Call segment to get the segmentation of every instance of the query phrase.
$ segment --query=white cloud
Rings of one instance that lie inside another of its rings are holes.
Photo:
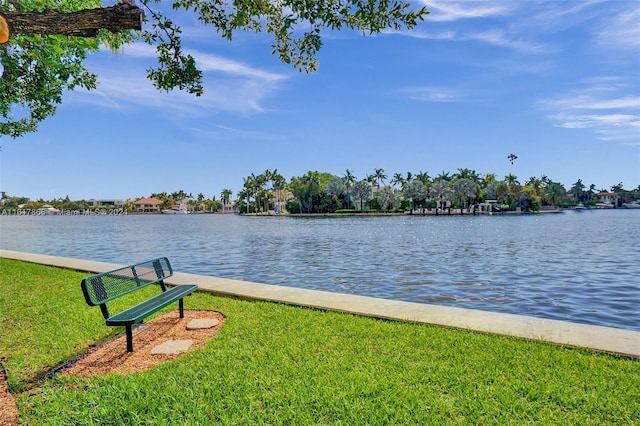
[[[591,96],[579,95],[579,96],[547,101],[544,102],[549,106],[565,108],[594,110],[611,109],[640,108],[640,97],[630,96],[625,96],[620,98],[608,99],[597,99]]]
[[[157,55],[155,48],[153,46],[143,43],[134,43],[123,46],[115,55],[130,57],[135,58],[155,58]],[[102,52],[109,54],[112,52],[106,48],[101,48]]]
[[[460,96],[458,92],[453,90],[439,87],[413,87],[401,89],[401,92],[406,95],[409,99],[430,102],[452,102],[460,100]]]
[[[570,129],[591,129],[599,139],[607,141],[619,142],[627,145],[640,146],[640,115],[623,114],[583,115],[559,114],[554,117],[559,123],[555,126]]]
[[[553,1],[543,1],[529,2],[525,3],[528,7],[524,14],[515,25],[525,28],[556,32],[578,24],[595,18],[599,16],[599,12],[597,6],[603,3],[603,0],[578,1],[572,2],[551,0]]]
[[[640,96],[623,95],[615,97],[610,96],[611,90],[604,90],[597,85],[593,87],[585,87],[582,91],[589,94],[570,95],[560,98],[543,100],[539,102],[539,106],[543,109],[550,112],[549,118],[555,122],[555,126],[570,129],[590,129],[600,140],[615,141],[633,145],[640,145]],[[591,80],[600,82],[609,81],[618,81],[619,79],[598,78]]]
[[[606,114],[604,115],[558,115],[557,118],[562,122],[561,127],[570,128],[595,128],[603,126],[623,127],[627,126],[634,127],[640,127],[640,119],[637,115],[619,114]]]
[[[232,75],[249,78],[268,81],[279,81],[288,78],[284,75],[265,71],[257,68],[253,68],[240,62],[211,54],[191,49],[186,49],[184,53],[192,55],[195,59],[198,66],[203,72],[220,72]],[[158,56],[154,47],[143,43],[136,43],[124,47],[121,51],[121,55],[131,58],[136,58],[141,59],[145,58],[154,59]],[[106,49],[105,52],[110,52]]]
[[[478,40],[493,45],[512,49],[529,53],[547,53],[548,49],[539,44],[527,42],[526,41],[513,39],[506,34],[504,30],[492,29],[484,32],[480,32],[468,35],[464,38],[472,40]]]
[[[411,30],[409,31],[385,31],[385,33],[401,34],[407,36],[414,38],[422,39],[441,40],[454,40],[456,36],[456,31],[450,31],[438,32],[434,33],[421,31],[417,30]]]
[[[506,31],[498,29],[490,29],[485,31],[464,33],[457,31],[428,32],[417,30],[394,32],[406,36],[419,39],[460,41],[479,41],[487,44],[511,49],[527,53],[548,53],[552,50],[542,44],[527,42],[523,40],[513,39]]]
[[[459,41],[477,41],[491,45],[528,53],[547,53],[552,50],[542,44],[526,40],[531,35],[537,32],[519,32],[513,24],[521,19],[525,15],[532,12],[528,6],[538,3],[528,3],[524,5],[520,3],[496,1],[449,1],[439,0],[432,2],[424,2],[430,13],[421,27],[438,28],[444,28],[444,30],[428,32],[421,30],[403,32],[404,35],[417,38]]]
[[[287,79],[286,75],[266,71],[248,66],[239,62],[213,55],[200,52],[189,52],[195,59],[199,67],[205,72],[221,72],[239,77],[241,77],[263,82],[278,82]]]
[[[98,90],[90,91],[77,90],[69,95],[70,100],[98,105],[104,108],[123,110],[140,106],[181,114],[199,114],[224,111],[229,111],[242,114],[249,114],[264,111],[263,102],[270,96],[280,90],[280,86],[288,77],[284,75],[249,66],[240,62],[197,51],[188,52],[194,57],[203,74],[205,93],[200,97],[176,90],[167,93],[157,90],[146,77],[146,69],[154,64],[156,53],[153,47],[139,43],[127,47],[117,58],[113,58],[110,52],[103,53],[100,64],[93,67],[99,78]]]
[[[491,1],[476,2],[462,1],[435,0],[433,1],[424,1],[430,13],[427,17],[427,21],[446,22],[464,19],[485,18],[489,17],[510,14],[511,8],[507,3]]]
[[[604,20],[603,19],[602,28],[596,33],[596,37],[598,44],[604,47],[625,50],[629,49],[634,51],[637,59],[638,50],[640,47],[640,4],[634,3],[631,7],[621,10]]]

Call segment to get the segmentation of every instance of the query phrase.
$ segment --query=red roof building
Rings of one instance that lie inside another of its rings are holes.
[[[143,198],[134,202],[134,208],[136,212],[145,213],[158,213],[161,211],[160,207],[163,201],[155,198]]]

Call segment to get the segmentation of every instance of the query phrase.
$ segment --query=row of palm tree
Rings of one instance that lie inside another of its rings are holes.
[[[294,177],[288,182],[274,169],[257,175],[253,174],[245,178],[243,188],[238,194],[238,203],[242,203],[240,212],[266,212],[287,202],[286,209],[290,212],[321,213],[347,209],[362,210],[366,208],[385,211],[431,208],[439,209],[458,208],[462,212],[481,202],[490,200],[508,210],[514,210],[519,207],[524,211],[538,210],[544,206],[568,205],[597,198],[594,184],[587,190],[580,179],[568,192],[561,183],[553,181],[546,176],[530,177],[523,185],[512,172],[499,181],[495,173],[481,174],[472,169],[460,168],[455,173],[443,172],[432,178],[428,172],[394,173],[387,184],[389,177],[382,168],[376,168],[373,172],[360,179],[349,169],[341,176],[311,170],[302,176]],[[633,191],[627,191],[633,199],[640,197],[640,187]],[[614,189],[622,190],[622,184],[618,184]],[[282,200],[285,193],[289,195],[288,200]]]
[[[190,193],[188,193],[182,189],[171,193],[164,192],[156,193],[152,193],[149,197],[158,199],[162,201],[160,208],[163,209],[169,209],[177,203],[183,200],[187,200],[187,205],[189,210],[195,212],[217,212],[221,206],[219,201],[214,197],[208,198],[202,193],[200,193],[195,197]]]
[[[268,211],[273,206],[277,206],[281,205],[282,192],[286,187],[286,180],[276,169],[272,170],[266,169],[263,173],[256,175],[253,173],[243,179],[243,188],[238,193],[237,204],[245,203],[245,211],[249,211],[253,208],[253,211]],[[223,193],[227,202],[226,194],[231,195],[231,190],[225,189]]]

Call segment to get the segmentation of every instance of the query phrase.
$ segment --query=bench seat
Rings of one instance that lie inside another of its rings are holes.
[[[183,297],[192,293],[198,289],[198,285],[181,285],[172,288],[132,307],[106,319],[106,325],[111,326],[127,326],[139,323],[148,316],[158,311],[172,303],[179,300],[181,304]],[[180,310],[184,311],[181,305]]]

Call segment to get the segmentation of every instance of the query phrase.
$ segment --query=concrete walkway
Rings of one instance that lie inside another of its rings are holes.
[[[176,273],[167,283],[172,284],[198,284],[201,290],[217,294],[259,300],[264,300],[381,318],[445,326],[518,337],[564,345],[587,348],[635,357],[640,357],[640,332],[622,329],[589,325],[509,314],[391,300],[377,298],[279,286],[183,273]],[[95,273],[105,272],[125,265],[4,250],[0,250],[1,257]]]

